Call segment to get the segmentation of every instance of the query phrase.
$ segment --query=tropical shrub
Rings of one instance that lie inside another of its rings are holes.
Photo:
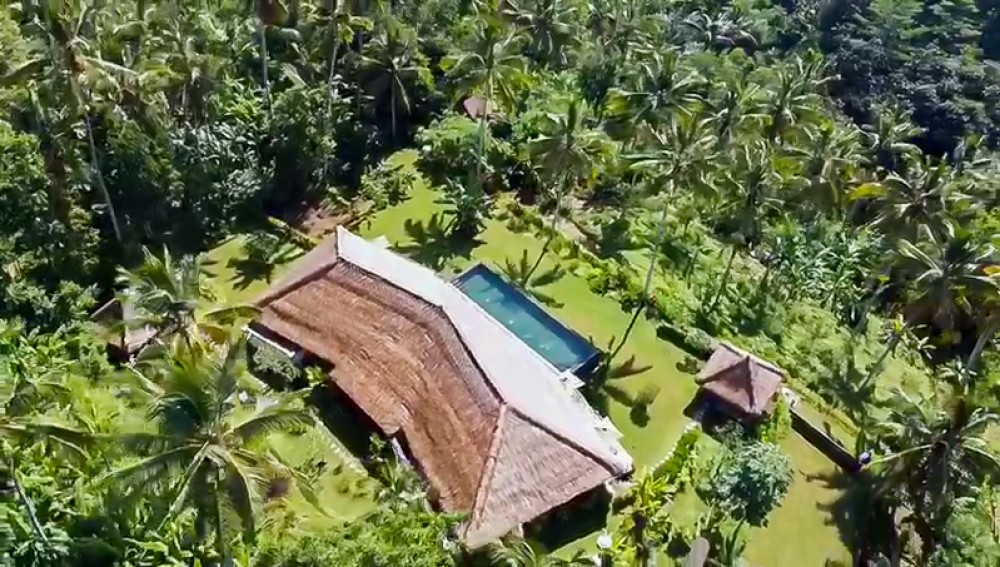
[[[736,521],[744,521],[754,526],[764,526],[771,511],[780,505],[792,481],[793,471],[791,460],[775,445],[758,441],[732,440],[724,448],[713,465],[711,472],[699,489],[700,496],[710,505],[722,510]]]

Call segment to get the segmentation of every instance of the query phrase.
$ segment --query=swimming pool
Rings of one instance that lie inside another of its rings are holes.
[[[524,293],[482,264],[478,264],[455,278],[454,284],[483,309],[536,352],[561,371],[570,370],[579,376],[592,371],[599,358],[599,351],[584,338],[561,323],[546,312]]]

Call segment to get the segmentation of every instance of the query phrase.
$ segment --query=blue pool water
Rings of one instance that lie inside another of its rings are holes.
[[[562,324],[542,309],[521,291],[480,263],[453,280],[457,287],[526,344],[561,371],[570,370],[579,373],[585,372],[597,359],[599,351],[582,337]]]

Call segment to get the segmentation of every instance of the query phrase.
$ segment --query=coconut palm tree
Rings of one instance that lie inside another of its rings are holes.
[[[745,125],[757,121],[763,121],[765,115],[759,112],[761,105],[761,98],[764,91],[758,84],[750,83],[750,72],[743,72],[736,78],[725,82],[712,89],[712,93],[718,93],[718,97],[710,97],[705,102],[716,129],[717,143],[720,149],[727,148]]]
[[[910,519],[921,537],[925,551],[930,550],[940,541],[955,499],[972,494],[981,479],[1000,476],[1000,463],[984,436],[987,429],[1000,420],[1000,415],[976,403],[968,396],[954,397],[941,406],[934,400],[917,399],[897,390],[888,417],[876,427],[876,438],[887,453],[873,463],[880,495],[902,504],[912,511]]]
[[[786,134],[801,118],[815,114],[817,110],[816,89],[831,79],[825,75],[825,67],[819,55],[811,55],[805,58],[795,58],[792,64],[780,69],[777,73],[776,83],[770,91],[770,99],[765,103],[763,111],[767,118],[766,137],[772,141],[781,142]]]
[[[473,33],[471,50],[446,58],[441,64],[457,82],[461,96],[480,95],[484,100],[483,111],[479,114],[480,128],[479,158],[476,170],[476,183],[482,187],[482,168],[486,154],[487,123],[493,110],[507,111],[514,107],[517,94],[524,78],[524,60],[520,53],[522,40],[520,33],[508,31],[496,13],[485,10],[480,13]]]
[[[864,184],[855,189],[855,197],[869,199],[875,212],[871,225],[889,236],[915,239],[920,226],[929,227],[940,234],[946,232],[945,222],[951,203],[963,198],[961,182],[945,162],[931,163],[925,158],[913,160],[904,175],[894,172],[888,174],[881,182]]]
[[[956,234],[954,226],[946,223],[943,236],[923,226],[919,232],[923,237],[922,241],[912,242],[904,239],[898,242],[896,265],[906,280],[907,297],[905,309],[908,321],[933,323],[939,330],[954,330],[960,322],[972,316],[973,300],[976,296],[996,291],[999,280],[985,271],[996,262],[995,250],[990,246],[978,246],[968,235]]]
[[[632,89],[614,89],[609,93],[606,113],[609,130],[622,140],[636,138],[640,141],[649,141],[654,133],[673,120],[675,115],[690,112],[692,106],[700,100],[697,93],[701,82],[697,74],[681,66],[680,55],[675,49],[641,51],[643,57],[639,65],[639,74],[634,79]]]
[[[567,64],[568,50],[579,43],[578,36],[579,30],[576,24],[577,6],[563,0],[522,0],[518,2],[507,0],[504,14],[525,30],[530,40],[528,51],[542,63],[558,66]]]
[[[770,210],[779,209],[781,204],[776,189],[786,182],[785,169],[780,162],[785,158],[777,153],[774,146],[763,140],[757,140],[744,146],[736,153],[733,171],[724,172],[724,213],[736,223],[736,230],[732,237],[733,245],[723,274],[711,300],[705,304],[705,313],[710,313],[715,309],[728,283],[736,255],[741,248],[754,245],[761,240],[762,217]]]
[[[207,338],[218,341],[227,339],[229,326],[240,320],[249,320],[257,314],[256,309],[248,305],[225,306],[213,306],[216,298],[212,290],[208,285],[204,265],[198,256],[186,256],[176,260],[165,247],[161,255],[155,255],[147,249],[143,249],[144,260],[142,264],[132,270],[120,269],[118,281],[124,290],[119,298],[123,307],[133,311],[131,318],[124,322],[137,328],[152,328],[161,339],[174,334],[190,347],[194,339]]]
[[[394,141],[397,137],[397,112],[401,111],[405,114],[409,114],[411,109],[409,87],[415,80],[427,84],[431,82],[430,72],[420,59],[412,30],[398,23],[392,22],[366,46],[366,54],[362,58],[362,66],[365,77],[364,82],[366,90],[375,97],[376,101],[381,101],[387,98],[391,116],[391,134]]]
[[[849,188],[862,159],[861,154],[861,144],[857,129],[843,127],[833,122],[829,122],[818,126],[802,128],[800,141],[791,148],[792,155],[801,158],[803,162],[802,176],[805,182],[800,199],[813,209],[813,213],[840,215],[846,208],[846,201],[850,195]]]
[[[113,106],[121,85],[120,80],[137,76],[134,71],[102,59],[82,34],[82,29],[89,24],[86,11],[73,12],[73,3],[47,2],[37,10],[38,28],[45,31],[46,50],[12,70],[0,80],[0,85],[22,84],[31,94],[35,109],[40,112],[39,125],[46,125],[49,121],[45,116],[47,108],[67,108],[71,115],[82,122],[89,152],[90,175],[102,198],[118,244],[124,243],[121,225],[103,177],[93,132],[94,107],[104,103]],[[43,105],[37,98],[36,94],[46,97]]]
[[[546,192],[554,206],[550,219],[548,234],[537,259],[525,276],[525,281],[529,281],[546,254],[558,230],[558,223],[563,214],[565,199],[580,182],[588,182],[595,177],[599,165],[611,155],[613,148],[609,140],[599,131],[588,128],[585,121],[586,103],[579,99],[574,99],[569,104],[566,114],[549,115],[548,124],[542,128],[546,133],[530,141],[529,150],[548,185]]]
[[[910,113],[897,105],[888,105],[876,108],[874,124],[867,124],[862,127],[869,153],[871,165],[880,167],[890,172],[896,171],[911,157],[920,153],[919,147],[910,142],[922,133],[922,129],[913,124],[910,120]]]
[[[113,482],[140,490],[162,489],[170,504],[163,523],[187,508],[196,510],[196,529],[199,539],[206,542],[212,533],[219,559],[226,560],[231,533],[229,526],[240,525],[245,539],[254,537],[262,505],[272,481],[283,479],[297,483],[304,496],[315,501],[304,476],[285,465],[265,443],[271,433],[314,425],[314,417],[303,408],[298,397],[281,396],[258,405],[254,412],[238,412],[238,395],[243,377],[240,364],[245,357],[245,340],[241,338],[218,350],[207,349],[181,350],[169,355],[155,370],[155,378],[135,372],[133,392],[149,401],[149,416],[157,432],[120,435],[117,441],[137,453],[138,459],[108,472],[97,482]]]

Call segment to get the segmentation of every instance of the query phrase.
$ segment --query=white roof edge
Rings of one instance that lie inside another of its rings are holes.
[[[632,458],[618,441],[607,439],[593,409],[578,407],[560,371],[505,327],[457,287],[441,278],[430,269],[338,226],[337,231],[338,257],[359,268],[380,277],[443,310],[489,380],[507,402],[553,431],[625,471],[632,470]],[[579,431],[580,418],[586,419],[588,431]],[[549,387],[542,387],[535,381],[541,374]]]

